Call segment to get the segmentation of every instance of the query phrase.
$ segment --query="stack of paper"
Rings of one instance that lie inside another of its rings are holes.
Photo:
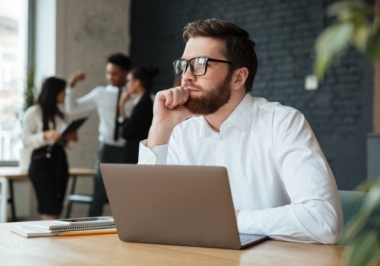
[[[19,234],[25,237],[55,236],[77,235],[90,234],[116,233],[115,224],[113,218],[89,217],[90,218],[69,219],[49,221],[38,221],[24,222],[14,223],[10,225],[10,230],[15,233]]]

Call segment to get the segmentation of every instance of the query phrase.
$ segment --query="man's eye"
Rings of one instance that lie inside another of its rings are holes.
[[[199,58],[196,62],[196,66],[199,67],[205,67],[206,63],[206,59],[204,58]]]

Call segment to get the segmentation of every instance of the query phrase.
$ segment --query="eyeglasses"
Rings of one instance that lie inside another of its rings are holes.
[[[186,71],[188,66],[190,66],[191,73],[195,76],[202,76],[206,74],[207,70],[207,66],[209,61],[223,63],[232,64],[232,62],[223,60],[214,59],[206,57],[196,57],[189,60],[183,59],[178,59],[173,62],[174,72],[175,76],[178,77],[182,77],[183,75]]]

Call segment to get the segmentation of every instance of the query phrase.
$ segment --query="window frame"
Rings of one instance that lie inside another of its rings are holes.
[[[27,4],[27,12],[28,16],[27,21],[27,32],[26,43],[27,41],[26,48],[26,63],[28,68],[34,68],[35,64],[34,54],[35,36],[35,0],[24,0]],[[19,160],[0,160],[0,167],[15,167],[19,166]]]

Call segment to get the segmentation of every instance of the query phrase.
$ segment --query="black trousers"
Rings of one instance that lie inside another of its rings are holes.
[[[123,163],[123,158],[124,148],[122,147],[104,144],[102,144],[98,152],[98,155],[95,167],[94,184],[94,188],[93,201],[91,204],[88,216],[92,217],[95,216],[101,216],[103,212],[103,206],[108,200],[107,194],[105,188],[100,170],[100,163]]]
[[[54,215],[58,215],[62,212],[63,202],[67,186],[69,175],[67,157],[64,149],[62,146],[55,144],[49,151],[47,147],[36,149],[32,152],[31,159],[31,163],[28,170],[30,179],[33,185],[37,197],[38,205],[38,212],[42,214]]]

